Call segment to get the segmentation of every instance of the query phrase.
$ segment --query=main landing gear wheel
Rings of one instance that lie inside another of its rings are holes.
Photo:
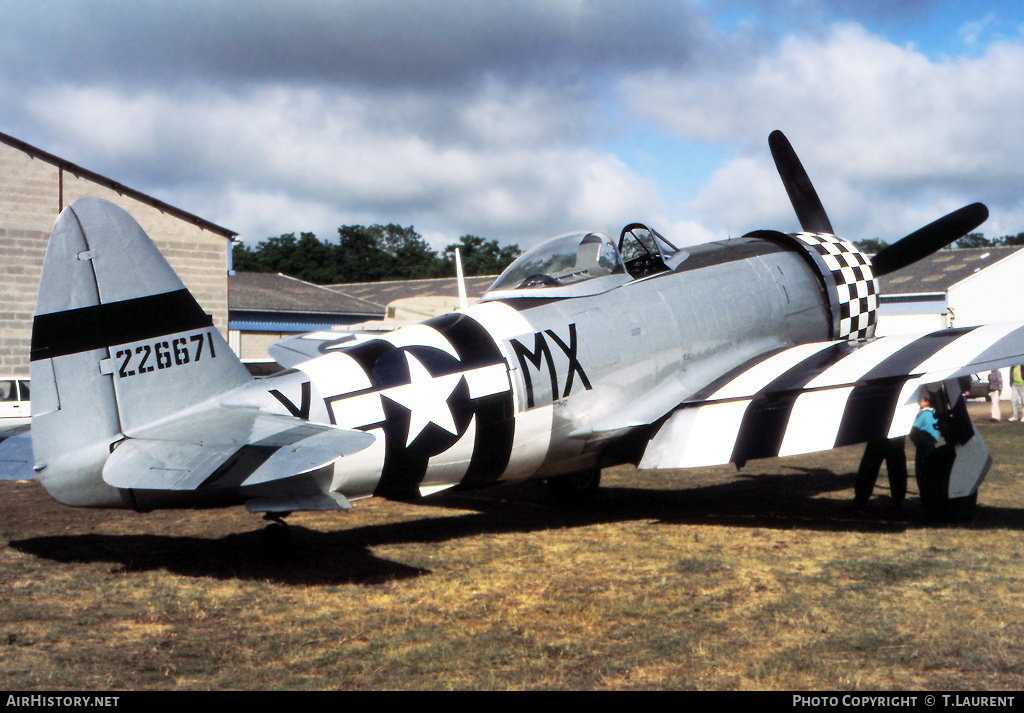
[[[590,502],[595,498],[600,486],[601,470],[596,468],[591,470],[587,470],[547,479],[547,489],[549,497],[556,503],[562,505],[576,505]]]
[[[289,513],[266,513],[263,519],[270,522],[261,533],[261,540],[263,548],[268,555],[275,558],[283,557],[290,551],[292,542],[290,528],[284,519]]]

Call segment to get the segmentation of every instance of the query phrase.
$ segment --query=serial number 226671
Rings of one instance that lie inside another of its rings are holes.
[[[212,334],[206,332],[173,339],[140,345],[132,349],[117,350],[115,357],[121,362],[117,373],[123,378],[196,362],[204,358],[216,358]]]

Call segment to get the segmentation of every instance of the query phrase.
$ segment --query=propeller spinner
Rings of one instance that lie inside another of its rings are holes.
[[[890,245],[878,253],[871,262],[874,275],[879,276],[885,275],[907,266],[954,242],[979,226],[989,217],[988,209],[982,203],[974,203],[953,212],[925,226]],[[776,130],[769,135],[769,145],[777,168],[803,230],[807,232],[835,234],[821,202],[807,174],[790,143],[781,131]]]

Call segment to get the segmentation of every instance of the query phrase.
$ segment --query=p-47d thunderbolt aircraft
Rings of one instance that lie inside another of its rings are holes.
[[[972,502],[991,459],[966,415],[957,377],[1020,361],[1024,348],[1024,324],[948,329],[925,335],[874,338],[878,293],[876,279],[961,237],[988,218],[984,205],[969,205],[899,241],[870,260],[834,232],[806,174],[787,140],[776,131],[769,143],[804,233],[759,232],[681,250],[644,224],[627,225],[616,240],[595,231],[561,235],[526,252],[505,271],[477,305],[388,333],[355,333],[286,341],[273,352],[287,370],[266,378],[252,378],[137,223],[123,210],[99,199],[81,199],[65,209],[55,224],[44,263],[31,343],[33,465],[46,491],[65,505],[140,509],[244,504],[249,510],[278,516],[294,510],[347,508],[355,498],[414,498],[453,486],[472,487],[542,478],[585,492],[597,485],[601,467],[621,463],[673,469],[811,452],[908,434],[925,389],[935,391],[947,417],[948,458],[936,472],[939,506]]]

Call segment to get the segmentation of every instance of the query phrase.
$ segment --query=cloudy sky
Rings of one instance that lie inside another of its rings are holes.
[[[1024,230],[1024,4],[1014,2],[787,0],[741,2],[612,0],[286,0],[27,0],[0,0],[0,130],[241,233],[248,242],[300,230],[331,238],[339,225],[395,222],[413,226],[439,248],[468,233],[529,246],[541,238],[579,228],[616,233],[625,222],[645,221],[682,245],[763,229],[797,230],[796,220],[769,156],[767,134],[777,128],[786,132],[814,181],[837,232],[849,238],[895,239],[968,202],[985,201],[993,216],[981,229],[991,238]]]

